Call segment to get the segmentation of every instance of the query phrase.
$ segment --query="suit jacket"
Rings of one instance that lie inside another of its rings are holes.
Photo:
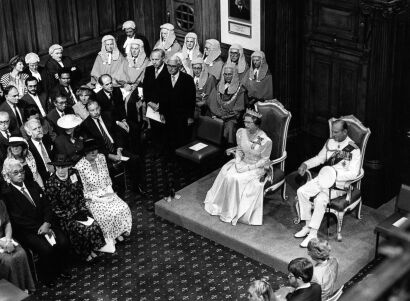
[[[162,70],[159,74],[157,78],[155,78],[155,67],[151,65],[152,66],[148,66],[145,70],[145,74],[143,84],[143,93],[144,101],[147,102],[151,102],[158,103],[159,101],[159,92],[161,89],[161,81],[165,79],[169,74],[166,66],[164,65]]]
[[[59,113],[58,113],[56,108],[53,108],[47,115],[47,119],[57,134],[58,135],[62,133],[64,133],[64,129],[60,128],[57,124],[57,122],[60,117]],[[64,111],[65,114],[74,114],[74,111],[70,108],[66,108]]]
[[[52,213],[49,204],[43,196],[43,192],[39,186],[35,181],[24,181],[25,185],[32,199],[36,205],[35,206],[19,191],[12,185],[10,184],[3,195],[7,209],[13,228],[13,232],[20,233],[36,233],[40,227],[45,222],[52,223]]]
[[[289,301],[321,301],[321,288],[319,284],[315,283],[311,283],[311,286],[308,288],[300,289],[293,291],[295,292],[290,293],[285,297]]]
[[[44,67],[38,66],[38,71],[41,77],[41,81],[38,81],[38,86],[37,84],[38,92],[38,93],[47,92],[47,88],[46,84],[47,80],[47,73]],[[27,68],[26,71],[23,71],[29,76],[33,76],[32,72]]]
[[[114,121],[120,121],[126,118],[124,102],[121,90],[117,87],[115,87],[112,92],[111,99],[109,99],[105,92],[101,89],[96,95],[96,100],[99,104],[101,108],[102,115],[110,115],[109,117]]]
[[[34,158],[36,163],[37,169],[41,177],[45,184],[46,180],[50,177],[50,175],[41,155],[38,151],[31,139],[28,139],[29,149],[31,152]],[[43,139],[42,142],[47,152],[50,159],[54,158],[53,157],[52,146],[51,141],[47,141],[50,139]]]
[[[144,45],[144,50],[148,58],[150,57],[151,49],[148,40],[145,36],[138,33],[135,33],[134,35],[134,39],[139,39],[143,41]],[[124,33],[122,33],[118,36],[117,41],[117,46],[119,50],[123,55],[124,56],[126,56],[124,47],[123,46],[127,38],[126,34]]]
[[[17,120],[18,117],[16,116],[14,112],[11,108],[9,104],[5,100],[0,106],[0,111],[4,111],[8,113],[9,115],[10,121],[9,130],[11,134],[20,134],[20,132]],[[22,104],[21,105],[22,102],[20,101],[17,106],[18,107],[24,122],[24,112]]]
[[[7,138],[3,136],[4,135],[0,133],[0,162],[4,162],[7,156],[8,140]]]
[[[71,93],[67,91],[65,87],[59,84],[49,91],[49,95],[53,102],[55,100],[57,96],[65,96],[67,99],[67,107],[71,108],[75,103],[75,101]],[[75,94],[75,91],[73,87],[71,86],[72,89]],[[54,109],[54,105],[52,102],[52,106]]]
[[[32,96],[30,93],[26,93],[21,99],[23,106],[26,107],[30,105],[34,105],[37,106],[37,105]],[[46,114],[47,114],[48,110],[47,95],[44,91],[43,93],[39,93],[37,94],[39,98],[41,105]],[[25,120],[27,120],[28,116],[24,116]]]
[[[51,91],[54,87],[59,85],[59,83],[58,79],[56,79],[55,75],[58,74],[59,70],[62,69],[61,65],[50,56],[46,62],[45,66],[47,77],[47,90]],[[62,57],[63,66],[71,70],[71,68],[76,67],[76,71],[71,71],[71,82],[72,86],[76,86],[76,83],[80,80],[81,76],[81,74],[77,67],[74,64],[71,58],[66,56]]]
[[[196,89],[193,78],[189,75],[179,71],[179,75],[174,87],[172,86],[171,75],[169,74],[161,80],[161,85],[159,103],[159,112],[164,115],[166,120],[178,118],[185,119],[194,117],[194,111],[196,100]]]
[[[115,124],[115,121],[108,116],[100,115],[106,127],[108,132],[114,141],[114,146],[116,150],[119,147],[124,147],[125,137],[125,132],[119,126]],[[86,139],[92,138],[98,141],[99,145],[104,145],[104,138],[101,133],[94,120],[89,116],[81,123],[81,135]],[[109,155],[109,150],[104,146],[99,150],[105,155]]]

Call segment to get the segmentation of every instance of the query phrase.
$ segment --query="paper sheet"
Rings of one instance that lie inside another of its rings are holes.
[[[208,146],[208,145],[201,142],[200,142],[188,148],[194,151],[198,151]]]
[[[129,159],[129,157],[123,156],[121,156],[121,161],[128,161]]]
[[[94,221],[94,219],[88,216],[87,219],[87,221],[77,221],[80,223],[86,226],[90,226]]]
[[[147,106],[147,108],[146,117],[147,117],[161,123],[166,123],[162,121],[161,120],[159,112],[155,112],[150,106]]]
[[[394,223],[392,225],[396,227],[399,227],[405,223],[408,219],[407,217],[403,217],[401,218]]]
[[[143,88],[141,87],[137,87],[139,96],[142,98],[143,98]]]
[[[45,234],[45,237],[51,246],[54,246],[56,243],[55,237],[53,235]]]

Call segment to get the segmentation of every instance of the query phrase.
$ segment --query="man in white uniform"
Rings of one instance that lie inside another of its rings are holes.
[[[347,135],[347,123],[342,120],[335,120],[332,125],[332,138],[329,139],[318,155],[302,163],[298,169],[298,173],[303,176],[307,170],[322,164],[333,167],[336,172],[336,188],[343,188],[346,182],[355,179],[358,175],[360,171],[361,153],[359,148]],[[302,247],[306,247],[310,239],[317,237],[317,233],[324,215],[329,199],[329,189],[321,187],[317,177],[298,188],[297,193],[301,220],[305,220],[305,226],[298,232],[294,236],[298,238],[306,237],[300,245]],[[332,190],[331,195],[332,199],[347,193],[341,190]],[[312,206],[311,197],[314,197],[314,209],[312,214]]]

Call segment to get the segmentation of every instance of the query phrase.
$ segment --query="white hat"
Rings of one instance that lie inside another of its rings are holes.
[[[323,188],[328,188],[332,187],[336,180],[337,175],[336,171],[333,167],[329,166],[324,166],[319,172],[318,176],[317,177],[319,186]]]
[[[70,129],[74,128],[82,123],[82,119],[79,117],[73,114],[68,114],[61,117],[57,120],[57,125],[62,128],[65,129]]]

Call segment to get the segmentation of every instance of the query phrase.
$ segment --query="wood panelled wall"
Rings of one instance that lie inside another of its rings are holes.
[[[0,0],[0,69],[5,69],[10,58],[17,54],[24,55],[29,52],[35,52],[41,55],[47,54],[49,46],[57,43],[65,47],[66,53],[77,59],[98,51],[101,47],[100,40],[103,35],[120,31],[123,22],[127,20],[134,20],[137,25],[137,31],[145,35],[152,44],[159,33],[159,27],[165,20],[165,1],[161,0]]]

